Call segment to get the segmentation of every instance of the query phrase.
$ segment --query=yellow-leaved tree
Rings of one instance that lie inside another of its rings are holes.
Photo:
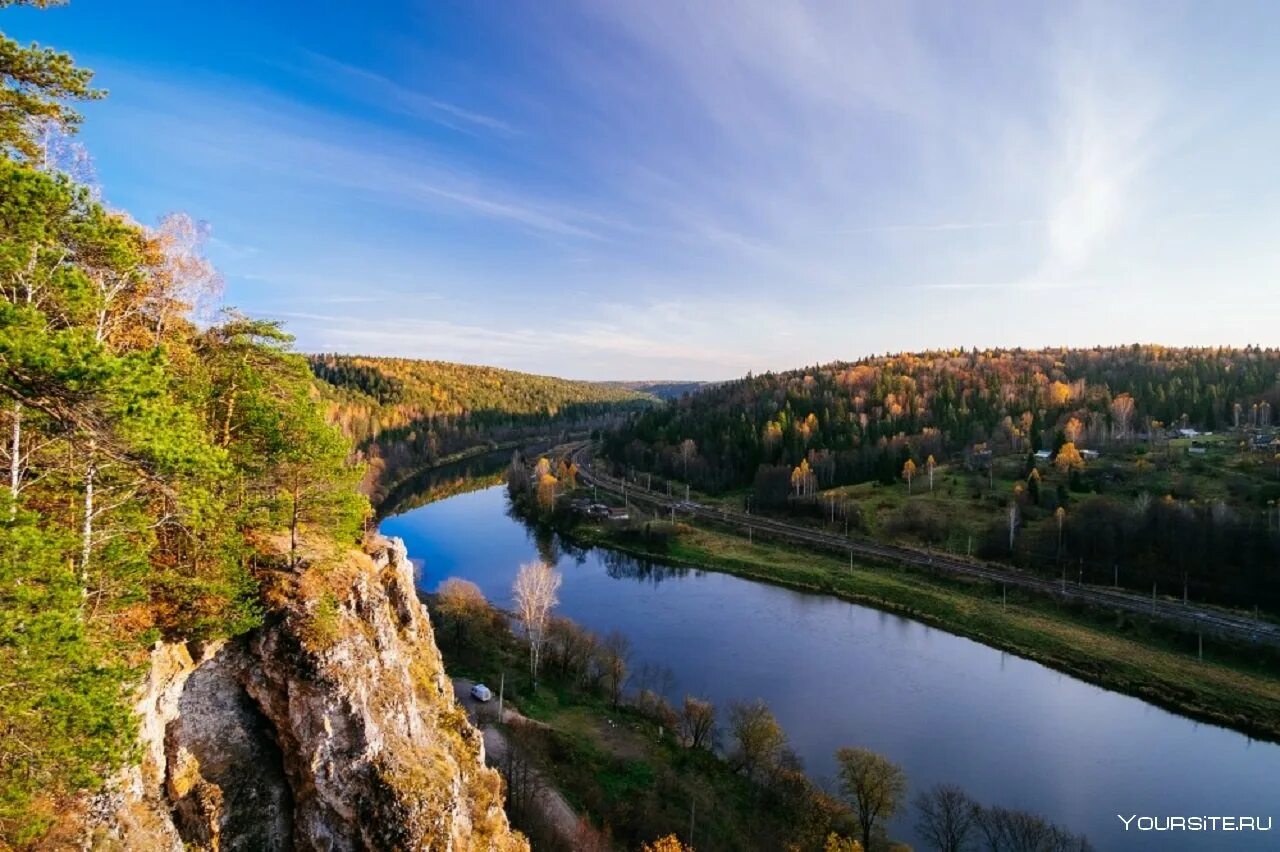
[[[1084,459],[1073,442],[1067,442],[1059,449],[1054,461],[1055,466],[1062,472],[1068,472],[1074,470],[1082,470],[1085,465]]]

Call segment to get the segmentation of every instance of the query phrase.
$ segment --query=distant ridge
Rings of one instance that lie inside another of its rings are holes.
[[[720,384],[720,382],[697,381],[689,380],[685,381],[643,380],[636,381],[608,381],[601,384],[647,394],[665,400],[675,400],[689,394],[695,393]]]
[[[315,353],[307,357],[329,417],[352,440],[358,459],[368,464],[363,490],[377,502],[388,489],[416,471],[478,452],[618,426],[630,416],[661,403],[658,395],[618,384],[565,379],[484,366],[415,359]]]

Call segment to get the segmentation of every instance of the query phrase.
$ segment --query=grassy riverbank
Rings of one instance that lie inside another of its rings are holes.
[[[932,575],[898,567],[858,563],[770,542],[750,543],[737,535],[682,525],[659,555],[644,550],[599,526],[580,525],[566,531],[578,543],[600,545],[806,591],[825,594],[899,614],[1043,664],[1107,688],[1135,696],[1186,716],[1233,728],[1252,736],[1280,742],[1280,655],[1269,649],[1244,646],[1206,637],[1203,662],[1197,656],[1197,638],[1145,619],[1013,591],[1004,604],[1001,589],[993,584]]]

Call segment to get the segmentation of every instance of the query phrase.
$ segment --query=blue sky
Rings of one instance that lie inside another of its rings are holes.
[[[212,223],[211,254],[227,279],[226,300],[252,313],[284,319],[303,349],[439,358],[586,378],[721,378],[885,351],[928,347],[1121,343],[1275,344],[1280,308],[1280,6],[1272,3],[924,3],[678,2],[342,3],[228,2],[197,4],[77,0],[64,9],[0,12],[0,29],[71,51],[112,95],[87,107],[84,133],[107,199],[146,223],[176,209]]]

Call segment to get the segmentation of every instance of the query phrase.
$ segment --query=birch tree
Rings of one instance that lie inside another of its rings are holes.
[[[693,439],[687,438],[680,443],[680,453],[683,465],[683,477],[686,482],[688,481],[688,468],[689,460],[696,454],[697,450],[696,444]]]
[[[1123,441],[1129,437],[1136,406],[1133,397],[1128,393],[1118,395],[1112,401],[1110,407],[1113,419],[1114,427],[1118,437]]]
[[[551,611],[559,603],[557,594],[563,578],[549,563],[540,561],[521,564],[513,589],[516,611],[530,645],[530,672],[536,686],[542,648],[545,643],[548,623]]]

